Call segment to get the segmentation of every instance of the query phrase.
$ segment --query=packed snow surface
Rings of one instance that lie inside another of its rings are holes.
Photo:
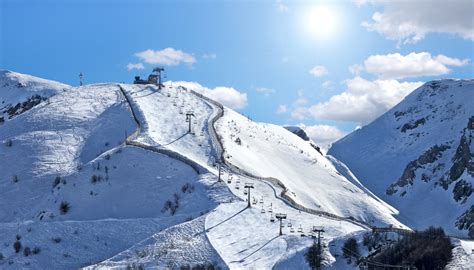
[[[307,208],[323,211],[345,217],[351,216],[375,225],[384,225],[393,224],[397,226],[402,226],[391,216],[397,213],[395,209],[382,202],[374,196],[365,192],[346,178],[333,166],[332,162],[322,155],[307,142],[280,126],[269,124],[256,123],[233,111],[226,109],[224,115],[217,123],[217,130],[224,143],[225,153],[225,158],[234,165],[259,177],[274,177],[281,181],[287,189],[287,194],[291,199]]]

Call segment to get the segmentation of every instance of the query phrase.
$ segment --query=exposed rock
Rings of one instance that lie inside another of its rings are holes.
[[[461,203],[465,203],[468,197],[472,194],[473,190],[471,183],[468,182],[462,179],[456,183],[453,190],[453,197],[456,202],[462,201],[461,202]]]
[[[47,99],[47,98],[42,97],[39,95],[35,94],[29,98],[25,101],[20,103],[18,103],[14,106],[9,106],[8,109],[4,110],[3,113],[7,113],[9,119],[13,118],[13,117],[25,112]]]
[[[407,165],[401,177],[394,183],[390,185],[386,192],[387,195],[391,195],[397,192],[397,187],[404,187],[409,184],[413,186],[413,181],[416,176],[415,171],[419,168],[426,164],[432,163],[436,161],[437,159],[441,157],[441,153],[446,150],[450,148],[448,145],[435,145],[426,151],[415,160],[410,161]],[[430,178],[426,175],[423,175],[422,178],[423,181],[428,182]]]
[[[474,205],[470,205],[472,206],[460,216],[457,219],[455,224],[458,229],[461,230],[469,230],[468,234],[470,238],[474,238]]]
[[[474,130],[474,116],[471,116],[469,119],[468,126],[467,128],[471,130]]]
[[[314,144],[315,143],[310,143],[311,146],[322,155],[324,154],[322,153],[320,147]]]
[[[301,128],[296,126],[285,126],[284,128],[288,130],[301,138],[306,141],[309,141],[310,139],[307,135],[305,131]]]
[[[468,142],[465,136],[462,136],[461,139],[460,143],[453,158],[453,165],[450,170],[450,177],[451,181],[454,181],[460,177],[464,171],[468,166],[471,159],[471,156]]]
[[[420,125],[422,125],[426,123],[426,119],[424,118],[422,118],[417,120],[413,123],[406,123],[402,126],[401,131],[402,132],[406,132],[408,130],[414,129],[418,127]]]

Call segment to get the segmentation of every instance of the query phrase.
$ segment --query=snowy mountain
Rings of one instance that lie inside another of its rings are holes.
[[[0,98],[0,124],[28,110],[38,104],[47,100],[51,96],[63,90],[69,89],[70,86],[24,74],[22,74],[0,69],[0,84],[2,91]]]
[[[301,127],[295,126],[284,126],[284,128],[295,134],[301,138],[302,139],[306,141],[310,141],[310,139],[307,134]]]
[[[41,92],[45,98],[17,114],[11,115],[0,127],[0,240],[0,269],[67,269],[83,267],[87,269],[126,269],[131,266],[158,269],[210,263],[225,269],[286,269],[292,265],[305,269],[300,259],[314,240],[301,234],[309,235],[313,226],[324,227],[324,265],[335,268],[353,268],[342,259],[340,245],[349,236],[358,236],[375,226],[407,227],[394,218],[398,212],[364,187],[346,166],[335,158],[323,156],[309,143],[282,127],[270,124],[257,123],[202,95],[203,91],[197,86],[191,89],[188,84],[168,82],[161,90],[154,85],[100,84],[71,87],[48,81],[48,87],[39,87],[43,80],[4,70],[0,76],[0,81],[21,81],[26,86],[12,94],[11,85],[0,86],[0,97],[13,105],[28,98],[25,92]],[[281,235],[276,213],[286,214]],[[249,195],[245,186],[251,186]]]
[[[474,180],[474,80],[440,80],[426,83],[406,97],[402,102],[368,125],[348,135],[334,144],[328,153],[345,163],[363,183],[367,187],[400,211],[399,219],[414,228],[423,228],[430,225],[442,225],[450,234],[474,237],[474,199],[472,195]]]

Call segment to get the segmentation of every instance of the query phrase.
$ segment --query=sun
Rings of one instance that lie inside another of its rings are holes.
[[[326,6],[317,6],[310,9],[306,14],[304,18],[304,25],[308,33],[312,36],[319,39],[324,39],[328,38],[332,36],[336,33],[337,29],[337,13],[332,9]]]

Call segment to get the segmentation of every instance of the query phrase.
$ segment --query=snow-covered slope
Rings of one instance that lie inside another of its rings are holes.
[[[474,80],[441,80],[427,83],[410,94],[399,104],[367,126],[355,131],[334,144],[328,153],[346,164],[362,182],[366,186],[401,212],[400,219],[410,226],[421,228],[431,225],[441,225],[451,234],[466,236],[470,227],[474,237],[474,228],[472,214],[474,212],[472,191],[474,182],[474,105]],[[458,218],[465,212],[464,218]]]
[[[51,96],[61,91],[69,89],[70,86],[60,83],[35,77],[6,70],[0,69],[0,124],[11,119],[20,114],[30,109],[38,104],[47,100]]]
[[[126,139],[134,133],[138,126],[131,113],[130,107],[117,84],[97,84],[58,91],[46,100],[0,125],[0,170],[2,174],[0,181],[0,238],[4,239],[0,248],[0,268],[69,269],[88,265],[112,256],[161,230],[199,216],[216,207],[221,197],[231,197],[228,191],[211,186],[215,181],[215,176],[204,171],[197,171],[191,166],[165,154],[125,144]],[[36,246],[40,253],[26,256],[22,253],[28,247],[32,251]],[[23,248],[16,254],[13,246],[17,236]],[[32,79],[33,88],[38,80]],[[26,85],[30,85],[29,81],[22,81]],[[10,100],[21,98],[10,96]]]
[[[331,213],[340,216],[351,217],[376,225],[400,224],[391,216],[396,214],[396,210],[381,202],[352,183],[347,179],[333,166],[332,162],[323,156],[307,142],[280,126],[269,124],[254,123],[236,112],[226,109],[224,115],[217,123],[217,131],[222,137],[224,144],[225,152],[224,156],[232,164],[254,175],[261,177],[272,177],[278,179],[286,189],[285,195],[291,200],[307,208]]]
[[[31,268],[54,269],[68,269],[82,267],[97,269],[140,267],[158,268],[211,263],[230,269],[268,269],[292,264],[294,258],[300,258],[312,241],[310,237],[301,237],[300,233],[308,234],[313,226],[325,227],[325,265],[345,265],[328,247],[348,234],[359,234],[369,229],[368,225],[404,227],[392,216],[396,211],[367,190],[343,164],[334,159],[327,159],[307,142],[282,127],[252,122],[241,115],[199,94],[200,89],[188,89],[176,83],[167,83],[163,90],[151,85],[97,84],[57,91],[47,99],[0,125],[0,169],[4,175],[0,179],[0,238],[5,239],[0,249],[0,268],[13,269]],[[282,235],[278,236],[279,226],[274,213],[286,213]],[[252,207],[247,209],[247,194],[243,192],[244,183],[253,183],[250,200]],[[18,254],[13,248],[17,237],[23,246]],[[31,250],[38,246],[39,253],[25,255],[26,246]],[[224,181],[218,182],[219,169]]]

